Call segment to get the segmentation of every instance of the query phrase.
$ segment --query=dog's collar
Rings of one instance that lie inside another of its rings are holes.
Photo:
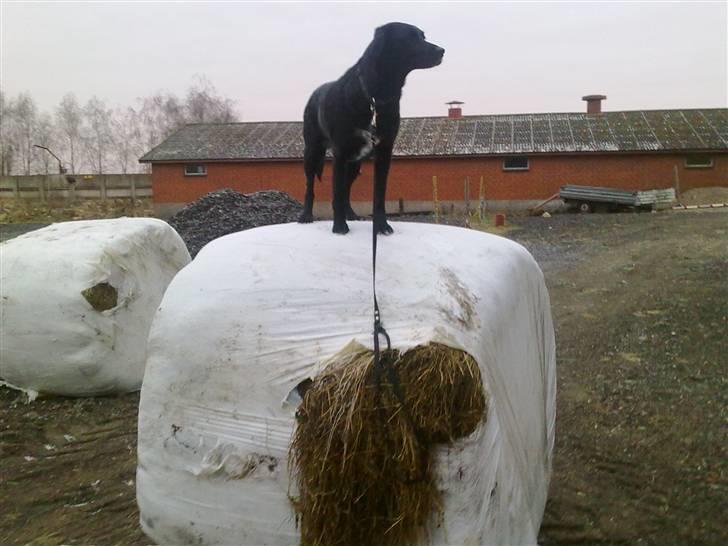
[[[361,89],[369,103],[370,110],[375,113],[377,104],[385,104],[393,101],[396,98],[394,97],[386,99],[381,99],[377,100],[370,94],[368,90],[361,71],[359,65],[356,65],[356,71],[357,75]]]
[[[376,102],[374,98],[369,93],[367,87],[360,69],[357,64],[356,71],[361,89],[369,103],[370,108],[373,112],[376,108]]]

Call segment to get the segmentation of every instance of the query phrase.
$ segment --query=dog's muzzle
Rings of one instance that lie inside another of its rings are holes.
[[[445,50],[444,48],[437,46],[436,47],[436,52],[435,56],[437,60],[437,65],[439,65],[442,61],[444,56]]]
[[[430,43],[430,49],[419,59],[421,59],[418,65],[421,68],[428,68],[432,67],[437,66],[442,63],[443,57],[444,57],[445,49]]]

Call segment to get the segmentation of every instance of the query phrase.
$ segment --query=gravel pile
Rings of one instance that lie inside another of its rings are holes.
[[[297,220],[303,208],[301,204],[284,192],[274,191],[263,191],[250,194],[242,194],[230,189],[222,189],[205,195],[179,211],[168,222],[180,234],[193,258],[205,244],[215,239],[228,234],[261,226],[292,222]]]

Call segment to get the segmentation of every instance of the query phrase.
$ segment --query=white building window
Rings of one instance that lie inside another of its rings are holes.
[[[525,156],[516,156],[512,157],[508,157],[503,159],[503,165],[502,167],[504,171],[525,170],[529,170],[529,159]]]
[[[694,155],[696,156],[688,156],[685,160],[685,168],[712,168],[714,164],[712,158],[708,156]]]

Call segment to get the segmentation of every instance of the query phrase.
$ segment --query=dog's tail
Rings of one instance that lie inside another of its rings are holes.
[[[325,160],[325,154],[322,154],[320,158],[319,157],[314,165],[314,174],[320,183],[321,182],[324,168]]]

